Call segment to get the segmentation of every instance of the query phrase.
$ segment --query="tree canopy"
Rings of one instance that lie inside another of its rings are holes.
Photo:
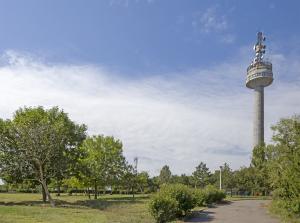
[[[81,153],[78,149],[86,134],[86,129],[85,125],[78,125],[69,119],[67,113],[55,107],[47,110],[42,107],[30,108],[25,107],[16,111],[12,120],[0,120],[0,145],[1,175],[5,180],[12,181],[16,180],[20,181],[24,179],[33,179],[38,181],[42,186],[44,192],[53,206],[55,205],[49,192],[47,184],[53,178],[57,178],[61,179],[67,174],[72,174],[68,171],[74,170],[74,162],[70,162],[71,160],[75,161],[79,157]]]
[[[82,150],[85,151],[85,157],[81,161],[84,167],[85,172],[84,175],[88,185],[94,186],[95,192],[95,199],[97,199],[97,193],[98,185],[104,186],[111,186],[115,184],[120,181],[124,172],[126,165],[126,161],[123,155],[122,145],[121,141],[118,140],[111,136],[96,135],[96,136],[89,137],[82,143]]]

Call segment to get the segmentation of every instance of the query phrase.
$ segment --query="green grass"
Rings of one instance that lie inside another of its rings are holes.
[[[125,195],[106,195],[100,196],[98,200],[89,199],[85,196],[71,196],[63,195],[59,197],[54,196],[58,207],[52,208],[47,204],[42,203],[40,194],[28,194],[16,193],[12,194],[0,193],[0,223],[32,223],[36,222],[45,223],[61,223],[68,222],[77,223],[81,222],[110,223],[153,223],[154,221],[148,211],[147,203],[149,198],[144,195],[137,196],[134,201],[131,196]]]
[[[82,195],[75,195],[71,196],[64,194],[58,197],[54,195],[52,195],[56,202],[56,207],[52,208],[49,204],[45,204],[42,202],[40,194],[19,193],[0,193],[0,222],[3,223],[80,223],[154,223],[155,221],[150,215],[148,208],[149,195],[136,195],[134,201],[131,195],[100,195],[98,200],[90,199],[86,196]],[[195,208],[192,214],[188,218],[198,214],[204,208]],[[184,221],[177,220],[176,223],[181,223]]]
[[[40,222],[71,222],[77,223],[82,222],[88,222],[93,223],[93,222],[97,223],[108,222],[106,215],[96,210],[86,210],[72,209],[56,208],[44,207],[32,206],[34,207],[26,206],[0,206],[0,218],[2,223],[10,223],[17,222],[21,223]]]
[[[99,199],[95,200],[82,195],[75,195],[71,196],[64,194],[58,197],[54,195],[52,195],[57,204],[55,208],[50,207],[50,205],[42,202],[40,194],[12,193],[0,193],[0,222],[3,223],[80,223],[155,223],[154,219],[149,215],[148,207],[149,195],[136,195],[136,198],[133,200],[131,195],[103,195],[99,196]],[[192,216],[199,211],[204,208],[196,208],[192,214]],[[176,223],[183,223],[179,219]]]

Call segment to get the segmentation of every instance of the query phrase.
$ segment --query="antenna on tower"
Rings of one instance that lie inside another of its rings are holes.
[[[255,57],[253,61],[255,65],[255,63],[263,62],[263,60],[264,56],[263,56],[265,53],[266,45],[263,44],[266,39],[266,37],[262,35],[264,34],[262,32],[258,32],[257,35],[257,42],[254,46],[253,48],[255,52]]]

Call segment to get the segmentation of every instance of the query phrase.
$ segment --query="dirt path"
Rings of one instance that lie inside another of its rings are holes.
[[[280,221],[270,216],[267,212],[267,206],[270,201],[264,200],[244,200],[240,201],[235,201],[228,204],[218,205],[215,207],[207,209],[201,212],[197,213],[195,217],[188,220],[185,222],[198,222],[221,223],[279,223]]]

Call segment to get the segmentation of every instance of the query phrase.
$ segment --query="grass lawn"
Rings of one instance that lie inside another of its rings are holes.
[[[85,196],[82,195],[74,196],[63,195],[59,197],[53,196],[57,204],[57,208],[52,208],[47,204],[42,203],[40,194],[30,194],[16,193],[12,194],[0,193],[0,223],[32,223],[36,222],[43,223],[65,223],[63,222],[74,223],[80,222],[103,223],[153,223],[154,221],[150,215],[147,208],[148,196],[144,195],[137,196],[134,201],[131,196],[125,195],[101,195],[98,200],[89,199]]]

